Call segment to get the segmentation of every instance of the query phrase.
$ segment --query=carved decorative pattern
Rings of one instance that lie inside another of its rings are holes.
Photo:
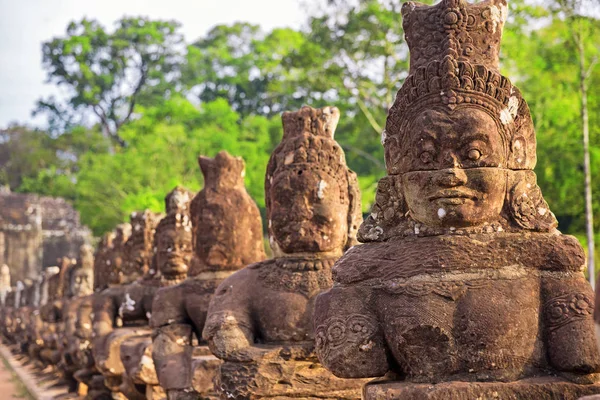
[[[377,331],[377,321],[373,317],[361,314],[352,314],[344,318],[338,317],[332,317],[328,319],[321,325],[319,325],[315,331],[315,341],[317,352],[326,358],[329,352],[337,347],[348,345],[350,343],[357,345],[365,344],[374,336]]]
[[[290,259],[277,259],[253,265],[258,269],[258,279],[262,284],[271,289],[279,291],[295,292],[309,297],[332,286],[333,282],[330,271],[335,261],[334,259],[312,260]]]
[[[490,287],[490,281],[482,279],[473,281],[446,281],[434,282],[416,283],[400,284],[393,282],[387,283],[383,288],[386,292],[397,295],[405,295],[415,297],[427,296],[433,293],[450,300],[456,301],[466,293],[470,289],[480,289]]]
[[[546,318],[546,323],[549,330],[553,331],[578,320],[590,318],[593,313],[594,308],[592,299],[584,293],[573,293],[556,297],[548,301],[544,306],[544,310]]]

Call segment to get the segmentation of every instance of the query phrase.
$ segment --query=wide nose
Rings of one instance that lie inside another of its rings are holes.
[[[467,182],[467,177],[465,171],[461,168],[449,168],[438,171],[437,178],[436,180],[438,185],[442,187],[453,187],[465,185]]]
[[[461,167],[459,159],[453,150],[448,150],[442,155],[440,168],[457,168]]]

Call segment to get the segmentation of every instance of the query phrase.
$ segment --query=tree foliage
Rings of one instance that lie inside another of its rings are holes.
[[[82,116],[90,115],[101,126],[103,133],[122,147],[126,143],[119,133],[120,127],[131,118],[138,102],[150,103],[170,94],[179,75],[179,69],[183,59],[183,38],[178,31],[180,24],[170,21],[155,21],[144,18],[123,18],[117,22],[114,32],[108,32],[98,21],[85,19],[70,23],[64,37],[57,37],[43,44],[43,65],[47,72],[47,81],[67,90],[67,96],[63,102],[53,97],[40,100],[36,112],[47,113],[52,127],[59,131],[82,122]]]

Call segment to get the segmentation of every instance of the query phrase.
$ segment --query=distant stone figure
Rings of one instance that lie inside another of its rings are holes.
[[[160,289],[155,296],[151,323],[155,333],[153,356],[160,384],[167,392],[169,399],[202,398],[214,394],[213,379],[221,362],[210,354],[205,342],[200,341],[201,347],[192,347],[193,336],[200,340],[204,326],[209,303],[218,285],[235,271],[250,263],[265,259],[260,213],[257,206],[247,192],[244,185],[245,165],[243,160],[222,151],[213,158],[200,156],[199,162],[204,178],[205,187],[191,200],[191,215],[195,258],[188,279],[178,285]]]
[[[148,325],[152,309],[152,300],[156,291],[160,285],[171,285],[180,282],[185,278],[191,257],[191,223],[189,219],[189,203],[193,195],[189,190],[177,187],[166,196],[167,215],[163,217],[148,211],[131,214],[133,232],[128,241],[123,243],[121,255],[113,253],[112,269],[109,275],[109,288],[94,297],[93,312],[93,327],[95,336],[92,343],[92,350],[97,369],[105,376],[105,381],[110,390],[116,393],[121,392],[129,398],[143,398],[145,394],[145,387],[137,387],[132,380],[133,376],[126,374],[126,367],[135,368],[135,363],[124,363],[121,351],[122,346],[127,340],[145,336],[150,343],[151,330]],[[157,275],[152,267],[153,249],[156,245],[156,263],[172,261],[173,271],[164,270],[162,275]],[[179,264],[187,265],[182,268]]]
[[[343,151],[333,138],[340,114],[336,107],[317,109],[304,107],[297,112],[285,112],[282,117],[284,132],[282,141],[274,151],[267,167],[265,193],[270,244],[275,258],[250,265],[230,276],[218,288],[211,302],[203,334],[213,353],[224,361],[216,380],[221,398],[259,399],[264,398],[314,398],[347,399],[360,398],[361,382],[338,379],[320,366],[313,351],[314,347],[312,319],[315,299],[318,293],[332,286],[331,267],[347,248],[355,244],[355,236],[361,220],[360,195],[355,174],[347,168]]]
[[[63,330],[59,344],[59,350],[61,357],[61,361],[60,365],[64,378],[68,380],[71,391],[76,391],[78,384],[74,374],[81,368],[77,359],[80,348],[80,341],[76,335],[78,312],[93,292],[94,284],[94,273],[93,269],[94,265],[93,249],[88,243],[81,246],[79,251],[80,255],[74,267],[73,267],[69,281],[69,289],[70,297],[64,300],[63,308],[62,312]]]
[[[11,289],[11,281],[10,268],[4,263],[0,268],[0,305],[4,307],[6,296]]]
[[[533,171],[536,160],[535,134],[528,106],[517,88],[497,71],[500,41],[507,12],[506,0],[488,0],[471,5],[463,0],[443,0],[432,7],[408,1],[402,8],[404,30],[410,51],[410,71],[389,112],[382,139],[388,175],[379,182],[374,208],[359,230],[359,239],[366,244],[350,249],[334,266],[334,287],[317,298],[315,317],[317,352],[322,363],[339,377],[352,378],[380,377],[387,374],[387,380],[366,384],[364,399],[456,399],[495,398],[535,399],[548,398],[574,399],[581,395],[600,392],[597,382],[600,358],[594,343],[592,312],[593,293],[583,274],[586,257],[576,238],[559,233],[556,220],[544,199]]]

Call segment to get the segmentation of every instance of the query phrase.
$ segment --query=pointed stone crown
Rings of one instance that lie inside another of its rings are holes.
[[[143,211],[135,211],[130,214],[130,223],[132,227],[132,233],[128,240],[127,244],[129,249],[135,249],[141,247],[151,248],[155,230],[158,223],[164,216],[163,214],[155,213],[147,209]]]
[[[205,156],[199,155],[198,162],[204,177],[204,184],[205,188],[211,188],[215,189],[220,186],[229,187],[244,187],[245,167],[245,161],[240,157],[236,157],[223,150],[221,151],[213,158]]]
[[[389,174],[405,173],[397,153],[402,152],[401,138],[408,129],[411,121],[423,110],[438,107],[445,107],[452,110],[461,105],[469,105],[487,112],[496,122],[506,145],[507,164],[502,167],[518,170],[533,169],[536,163],[535,134],[529,109],[519,90],[509,80],[498,72],[500,44],[503,26],[507,16],[507,0],[488,0],[475,4],[470,4],[464,0],[444,0],[433,6],[409,2],[402,6],[403,25],[410,52],[410,66],[409,75],[398,92],[394,103],[390,109],[382,138],[386,151],[386,163]]]
[[[177,228],[182,227],[191,230],[190,207],[190,203],[195,194],[184,187],[176,186],[165,198],[166,212],[166,216],[160,220],[155,230],[157,234],[167,228],[175,227]]]
[[[339,108],[333,107],[327,107],[316,109],[304,105],[298,112],[283,112],[282,119],[284,132],[281,142],[274,151],[267,167],[267,185],[270,185],[270,180],[282,172],[305,169],[322,170],[334,177],[345,176],[348,170],[343,150],[334,139],[334,135],[340,116]]]
[[[419,67],[426,66],[432,59],[442,60],[447,56],[457,61],[467,61],[474,64],[486,65],[491,70],[498,71],[500,46],[503,27],[507,16],[507,0],[489,0],[474,4],[470,4],[463,0],[443,0],[435,6],[429,6],[413,2],[406,2],[402,8],[403,26],[410,51],[410,74],[414,73]]]

